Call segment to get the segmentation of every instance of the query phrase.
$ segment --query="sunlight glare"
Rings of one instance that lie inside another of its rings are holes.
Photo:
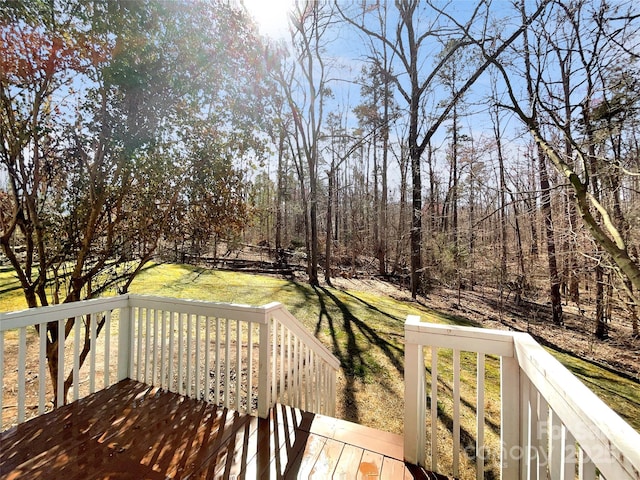
[[[277,38],[288,35],[288,27],[287,18],[288,12],[291,8],[293,0],[242,0],[251,16],[255,19],[261,34]]]

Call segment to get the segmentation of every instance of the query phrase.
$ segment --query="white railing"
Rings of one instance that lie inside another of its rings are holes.
[[[256,307],[209,302],[131,295],[115,297],[0,314],[0,429],[19,423],[69,401],[76,400],[125,378],[129,378],[184,395],[266,418],[270,407],[279,402],[316,413],[331,415],[335,412],[335,374],[339,366],[338,360],[279,303]],[[58,342],[55,352],[47,352],[46,337],[35,332],[44,330],[54,321],[60,330],[69,329],[67,342]],[[58,374],[53,386],[48,371],[47,356],[58,358]],[[81,357],[85,340],[92,345],[84,363]],[[72,379],[65,399],[64,391],[66,378]],[[54,391],[57,405],[53,405]]]
[[[409,316],[405,324],[405,460],[438,472],[439,448],[450,448],[452,459],[449,472],[441,472],[460,478],[461,458],[475,459],[475,478],[484,478],[486,468],[497,468],[502,479],[587,479],[603,478],[611,480],[640,479],[640,435],[605,404],[527,334],[472,328],[421,323],[419,317]],[[494,408],[485,392],[499,382],[500,396],[498,441],[487,441],[486,426]],[[439,445],[438,429],[443,422],[439,415],[445,402],[451,402],[451,411],[445,411],[443,416],[450,415],[451,421],[445,422],[452,442],[447,446]],[[470,411],[475,414],[475,428],[465,428],[474,431],[473,446],[461,441],[461,431]],[[468,392],[462,393],[461,377],[475,375],[475,398]],[[486,367],[500,371],[499,379],[490,378]],[[431,360],[425,365],[424,347],[429,347]],[[468,351],[477,358],[468,363]],[[446,371],[446,375],[439,375],[439,368]],[[431,383],[427,393],[427,377]],[[430,446],[427,456],[427,436]]]

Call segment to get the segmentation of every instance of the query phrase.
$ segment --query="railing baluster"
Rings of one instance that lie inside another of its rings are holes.
[[[324,414],[332,416],[331,409],[334,402],[332,395],[332,386],[331,382],[332,374],[332,369],[326,364],[324,364],[324,368],[325,382],[323,390],[325,392],[324,399],[325,399]]]
[[[306,364],[305,359],[306,353],[304,344],[301,341],[299,344],[299,358],[298,381],[298,391],[297,408],[303,409],[305,382],[304,383]]]
[[[232,384],[230,380],[231,352],[231,321],[227,318],[225,321],[225,366],[224,389],[224,406],[228,409],[230,406],[230,387]]]
[[[319,357],[314,352],[313,357],[314,371],[313,369],[314,379],[312,389],[312,398],[314,402],[312,411],[320,411],[322,402],[321,396],[313,393],[320,391],[321,385],[321,365]]]
[[[39,394],[38,409],[39,415],[45,413],[46,403],[46,375],[47,359],[46,342],[47,336],[46,332],[47,326],[46,322],[39,324],[39,357],[38,390]],[[1,356],[0,359],[0,375],[1,374],[3,362]],[[2,380],[0,376],[0,397],[2,396],[1,386],[2,384]],[[2,355],[3,348],[0,342],[0,356]],[[2,412],[2,408],[0,403],[0,412]],[[1,429],[1,423],[0,425],[0,431]]]
[[[151,379],[151,385],[156,386],[158,385],[158,376],[160,375],[161,363],[161,352],[159,352],[159,318],[162,314],[162,311],[154,308],[153,311],[153,349]],[[160,365],[158,364],[160,361]]]
[[[330,390],[329,385],[329,370],[328,366],[323,362],[321,365],[322,378],[321,376],[321,391],[323,392],[322,399],[322,404],[320,412],[321,414],[328,415],[328,411],[330,404],[329,394]]]
[[[173,310],[168,312],[169,318],[169,352],[168,356],[167,377],[167,385],[169,391],[175,391],[174,376],[174,367],[175,345],[175,320],[176,314]]]
[[[521,442],[518,426],[520,425],[520,372],[517,360],[513,357],[503,357],[500,357],[500,383],[501,413],[500,431],[502,442],[501,450],[502,480],[518,480],[520,471],[519,462],[522,455],[516,452]]]
[[[299,390],[299,376],[298,372],[300,364],[299,357],[299,344],[297,336],[294,340],[294,353],[293,360],[294,364],[293,387],[293,399],[292,404],[297,407],[299,400],[298,392]]]
[[[271,380],[270,384],[271,386],[271,390],[270,394],[271,402],[277,401],[277,397],[276,393],[277,385],[276,377],[277,371],[277,342],[278,324],[277,319],[273,318],[269,321],[272,322],[272,336],[270,346],[271,344]]]
[[[576,466],[576,443],[575,439],[569,430],[565,427],[563,428],[564,434],[564,451],[563,480],[572,480],[575,478]]]
[[[538,399],[537,403],[538,407],[538,432],[539,438],[537,448],[538,457],[537,461],[538,473],[538,478],[542,479],[546,478],[547,474],[546,470],[551,460],[550,439],[548,434],[550,426],[550,412],[549,407],[546,401],[542,396],[538,394]]]
[[[322,379],[321,372],[321,365],[318,358],[314,353],[314,364],[315,380],[314,384],[316,392],[321,392],[320,388],[322,384],[321,377]],[[315,406],[313,411],[321,411],[321,395],[317,393],[314,397],[315,402]]]
[[[167,372],[167,361],[168,361],[166,352],[167,348],[167,318],[168,312],[162,309],[160,318],[161,330],[161,344],[160,367],[160,387],[167,390],[167,380],[166,376]]]
[[[211,337],[211,319],[208,315],[205,318],[205,341],[204,346],[205,350],[204,367],[204,398],[208,403],[210,400],[211,386],[210,363]]]
[[[550,420],[548,434],[550,435],[549,442],[549,457],[550,461],[549,468],[549,473],[551,480],[561,480],[562,469],[564,452],[563,437],[562,431],[563,427],[556,413],[551,408],[550,413]]]
[[[74,338],[73,361],[73,373],[72,377],[73,385],[73,401],[77,400],[79,397],[79,368],[80,346],[81,341],[80,338],[80,329],[83,316],[79,316],[74,319]]]
[[[265,318],[265,322],[260,324],[259,343],[260,347],[259,352],[259,372],[258,395],[258,416],[262,418],[267,418],[271,404],[272,399],[270,396],[271,389],[270,382],[270,368],[269,355],[270,325],[269,319]]]
[[[57,377],[57,407],[61,407],[65,403],[64,394],[64,367],[65,363],[64,359],[65,349],[64,333],[65,321],[64,319],[58,319],[58,330],[59,338],[58,343],[58,354]]]
[[[247,325],[247,413],[253,414],[253,322],[248,322]]]
[[[201,316],[196,314],[195,319],[195,371],[194,369],[195,376],[194,380],[195,386],[195,398],[202,399],[201,390],[200,372],[202,367],[201,366],[201,334],[200,330]]]
[[[135,308],[135,318],[137,318],[137,322],[135,322],[137,326],[137,331],[134,337],[136,344],[137,348],[136,369],[136,381],[142,381],[142,371],[143,359],[142,355],[143,333],[143,319],[142,308]]]
[[[438,403],[437,395],[438,379],[438,349],[432,346],[431,351],[431,467],[433,471],[437,471],[437,445]]]
[[[26,396],[26,352],[27,348],[26,339],[26,333],[27,327],[23,327],[19,329],[18,365],[18,423],[21,423],[25,421],[26,408],[25,404]]]
[[[286,399],[287,403],[291,403],[292,393],[292,383],[293,379],[292,362],[292,342],[291,344],[292,336],[291,331],[287,328],[287,339],[286,343],[287,353],[287,362],[286,377]]]
[[[240,410],[241,400],[241,392],[242,370],[242,358],[241,354],[242,342],[242,329],[240,320],[236,320],[236,374],[235,397],[235,408],[238,412]]]
[[[100,313],[96,313],[87,317],[89,321],[89,325],[90,357],[90,363],[89,367],[90,373],[90,381],[89,390],[91,394],[95,392],[96,368],[97,335],[97,317]]]
[[[108,388],[110,385],[110,377],[111,355],[111,324],[112,310],[107,310],[105,314],[104,335],[104,375],[103,388]]]
[[[485,364],[485,355],[482,353],[477,353],[477,410],[476,419],[477,423],[476,454],[476,475],[478,480],[482,480],[484,477],[484,458],[485,454],[484,449],[484,426],[485,422],[484,405]]]
[[[453,349],[453,466],[453,475],[456,479],[459,475],[460,445],[460,350],[456,349]]]
[[[305,393],[306,397],[305,404],[305,410],[309,411],[309,410],[313,408],[313,400],[311,397],[311,393],[313,385],[313,356],[310,348],[307,346],[307,361],[308,363],[306,379],[306,386]]]
[[[520,381],[519,395],[520,403],[520,436],[516,456],[519,454],[521,458],[518,478],[531,478],[535,465],[532,458],[534,429],[534,415],[537,420],[537,414],[534,413],[535,407],[532,397],[534,389],[526,375],[520,369],[519,373]],[[506,453],[511,456],[511,452],[507,451]]]
[[[193,397],[192,384],[193,358],[192,360],[193,352],[193,314],[187,314],[187,331],[186,340],[187,344],[186,371],[186,397]]]
[[[304,363],[303,376],[303,389],[302,389],[304,397],[303,400],[304,408],[305,412],[309,410],[309,398],[308,391],[310,367],[309,350],[305,346],[303,347],[304,353],[303,358]]]
[[[177,373],[178,393],[183,396],[185,390],[184,387],[184,314],[178,311],[178,369]]]
[[[284,361],[285,349],[285,344],[284,340],[285,336],[285,329],[284,325],[280,322],[280,332],[279,339],[280,337],[280,342],[279,367],[279,381],[278,401],[282,402],[284,401],[283,396],[285,389]]]
[[[220,324],[220,318],[216,317],[216,325],[215,348],[215,363],[214,378],[215,382],[214,393],[214,403],[219,405],[220,401],[220,343],[221,345],[220,338],[221,333]]]
[[[145,339],[144,368],[144,383],[149,384],[149,379],[151,356],[151,342],[152,338],[151,333],[151,313],[150,308],[145,308],[144,311],[145,318],[144,335]]]
[[[579,448],[579,463],[578,474],[579,480],[595,480],[596,476],[596,469],[595,465],[592,461],[586,454],[582,448]]]

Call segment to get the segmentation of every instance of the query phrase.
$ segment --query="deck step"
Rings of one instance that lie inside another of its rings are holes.
[[[130,380],[125,380],[106,389],[0,433],[0,477],[9,480],[22,478],[67,480],[116,478],[120,479],[301,478],[341,478],[345,476],[370,479],[444,479],[436,475],[402,461],[402,437],[334,418],[308,413],[282,405],[275,406],[267,419],[260,419],[168,392]]]

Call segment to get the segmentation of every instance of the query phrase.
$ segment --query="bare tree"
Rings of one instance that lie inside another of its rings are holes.
[[[276,74],[286,99],[293,118],[293,134],[289,141],[303,191],[307,229],[306,240],[308,255],[308,266],[309,284],[319,285],[318,270],[319,247],[318,214],[320,144],[326,99],[330,95],[324,49],[325,33],[330,26],[333,13],[330,5],[308,0],[296,3],[290,17],[292,48],[292,62],[286,66],[282,65]],[[306,181],[308,195],[304,193]]]
[[[462,22],[436,5],[428,3],[428,8],[434,13],[430,20],[424,18],[423,5],[417,0],[398,0],[395,4],[398,20],[395,28],[381,30],[369,25],[366,21],[367,14],[376,8],[366,7],[358,15],[350,15],[339,8],[343,18],[372,40],[387,47],[396,61],[390,67],[388,73],[400,95],[408,107],[407,118],[408,127],[406,140],[411,166],[412,188],[412,220],[410,233],[411,253],[411,291],[413,299],[417,296],[422,280],[422,193],[421,158],[432,138],[441,125],[450,115],[459,99],[468,91],[491,63],[487,61],[482,63],[462,80],[453,95],[445,101],[434,96],[439,80],[439,74],[449,62],[454,61],[459,51],[477,44],[483,45],[487,43],[495,46],[493,53],[497,57],[522,34],[527,25],[544,10],[547,0],[505,40],[490,38],[486,28],[489,11],[486,4],[480,1]],[[433,51],[434,43],[444,46],[431,68],[424,68],[424,56],[426,51]],[[424,105],[430,100],[438,105],[433,116],[425,119],[422,113]]]
[[[580,137],[576,129],[567,128],[565,110],[557,101],[553,85],[562,85],[561,78],[553,77],[560,69],[549,68],[550,57],[538,58],[547,68],[536,68],[537,75],[531,75],[534,102],[527,109],[517,94],[513,82],[517,74],[511,66],[498,61],[491,51],[483,48],[484,57],[492,62],[500,73],[510,101],[503,106],[512,110],[528,129],[543,155],[549,160],[574,193],[577,210],[585,226],[595,241],[609,256],[620,273],[637,292],[640,285],[640,266],[631,254],[621,226],[617,224],[614,206],[608,206],[601,195],[603,168],[611,165],[628,175],[636,176],[637,172],[630,171],[606,149],[596,149],[600,143],[595,134],[593,110],[596,105],[606,105],[607,115],[614,116],[620,112],[612,108],[613,92],[602,80],[610,76],[613,65],[626,64],[632,66],[637,57],[629,46],[637,44],[638,26],[630,21],[637,16],[637,6],[631,2],[613,7],[605,3],[578,2],[570,8],[559,1],[556,5],[558,18],[535,24],[535,31],[548,31],[558,29],[558,22],[569,22],[574,26],[572,34],[577,36],[577,58],[582,69],[572,77],[581,79],[585,88],[574,91],[572,103],[576,111],[570,122],[583,122],[584,135]],[[576,162],[565,156],[565,140],[570,142]],[[558,144],[548,132],[559,132],[563,141]],[[637,296],[629,289],[628,293],[637,301]],[[541,121],[546,121],[546,132]]]

